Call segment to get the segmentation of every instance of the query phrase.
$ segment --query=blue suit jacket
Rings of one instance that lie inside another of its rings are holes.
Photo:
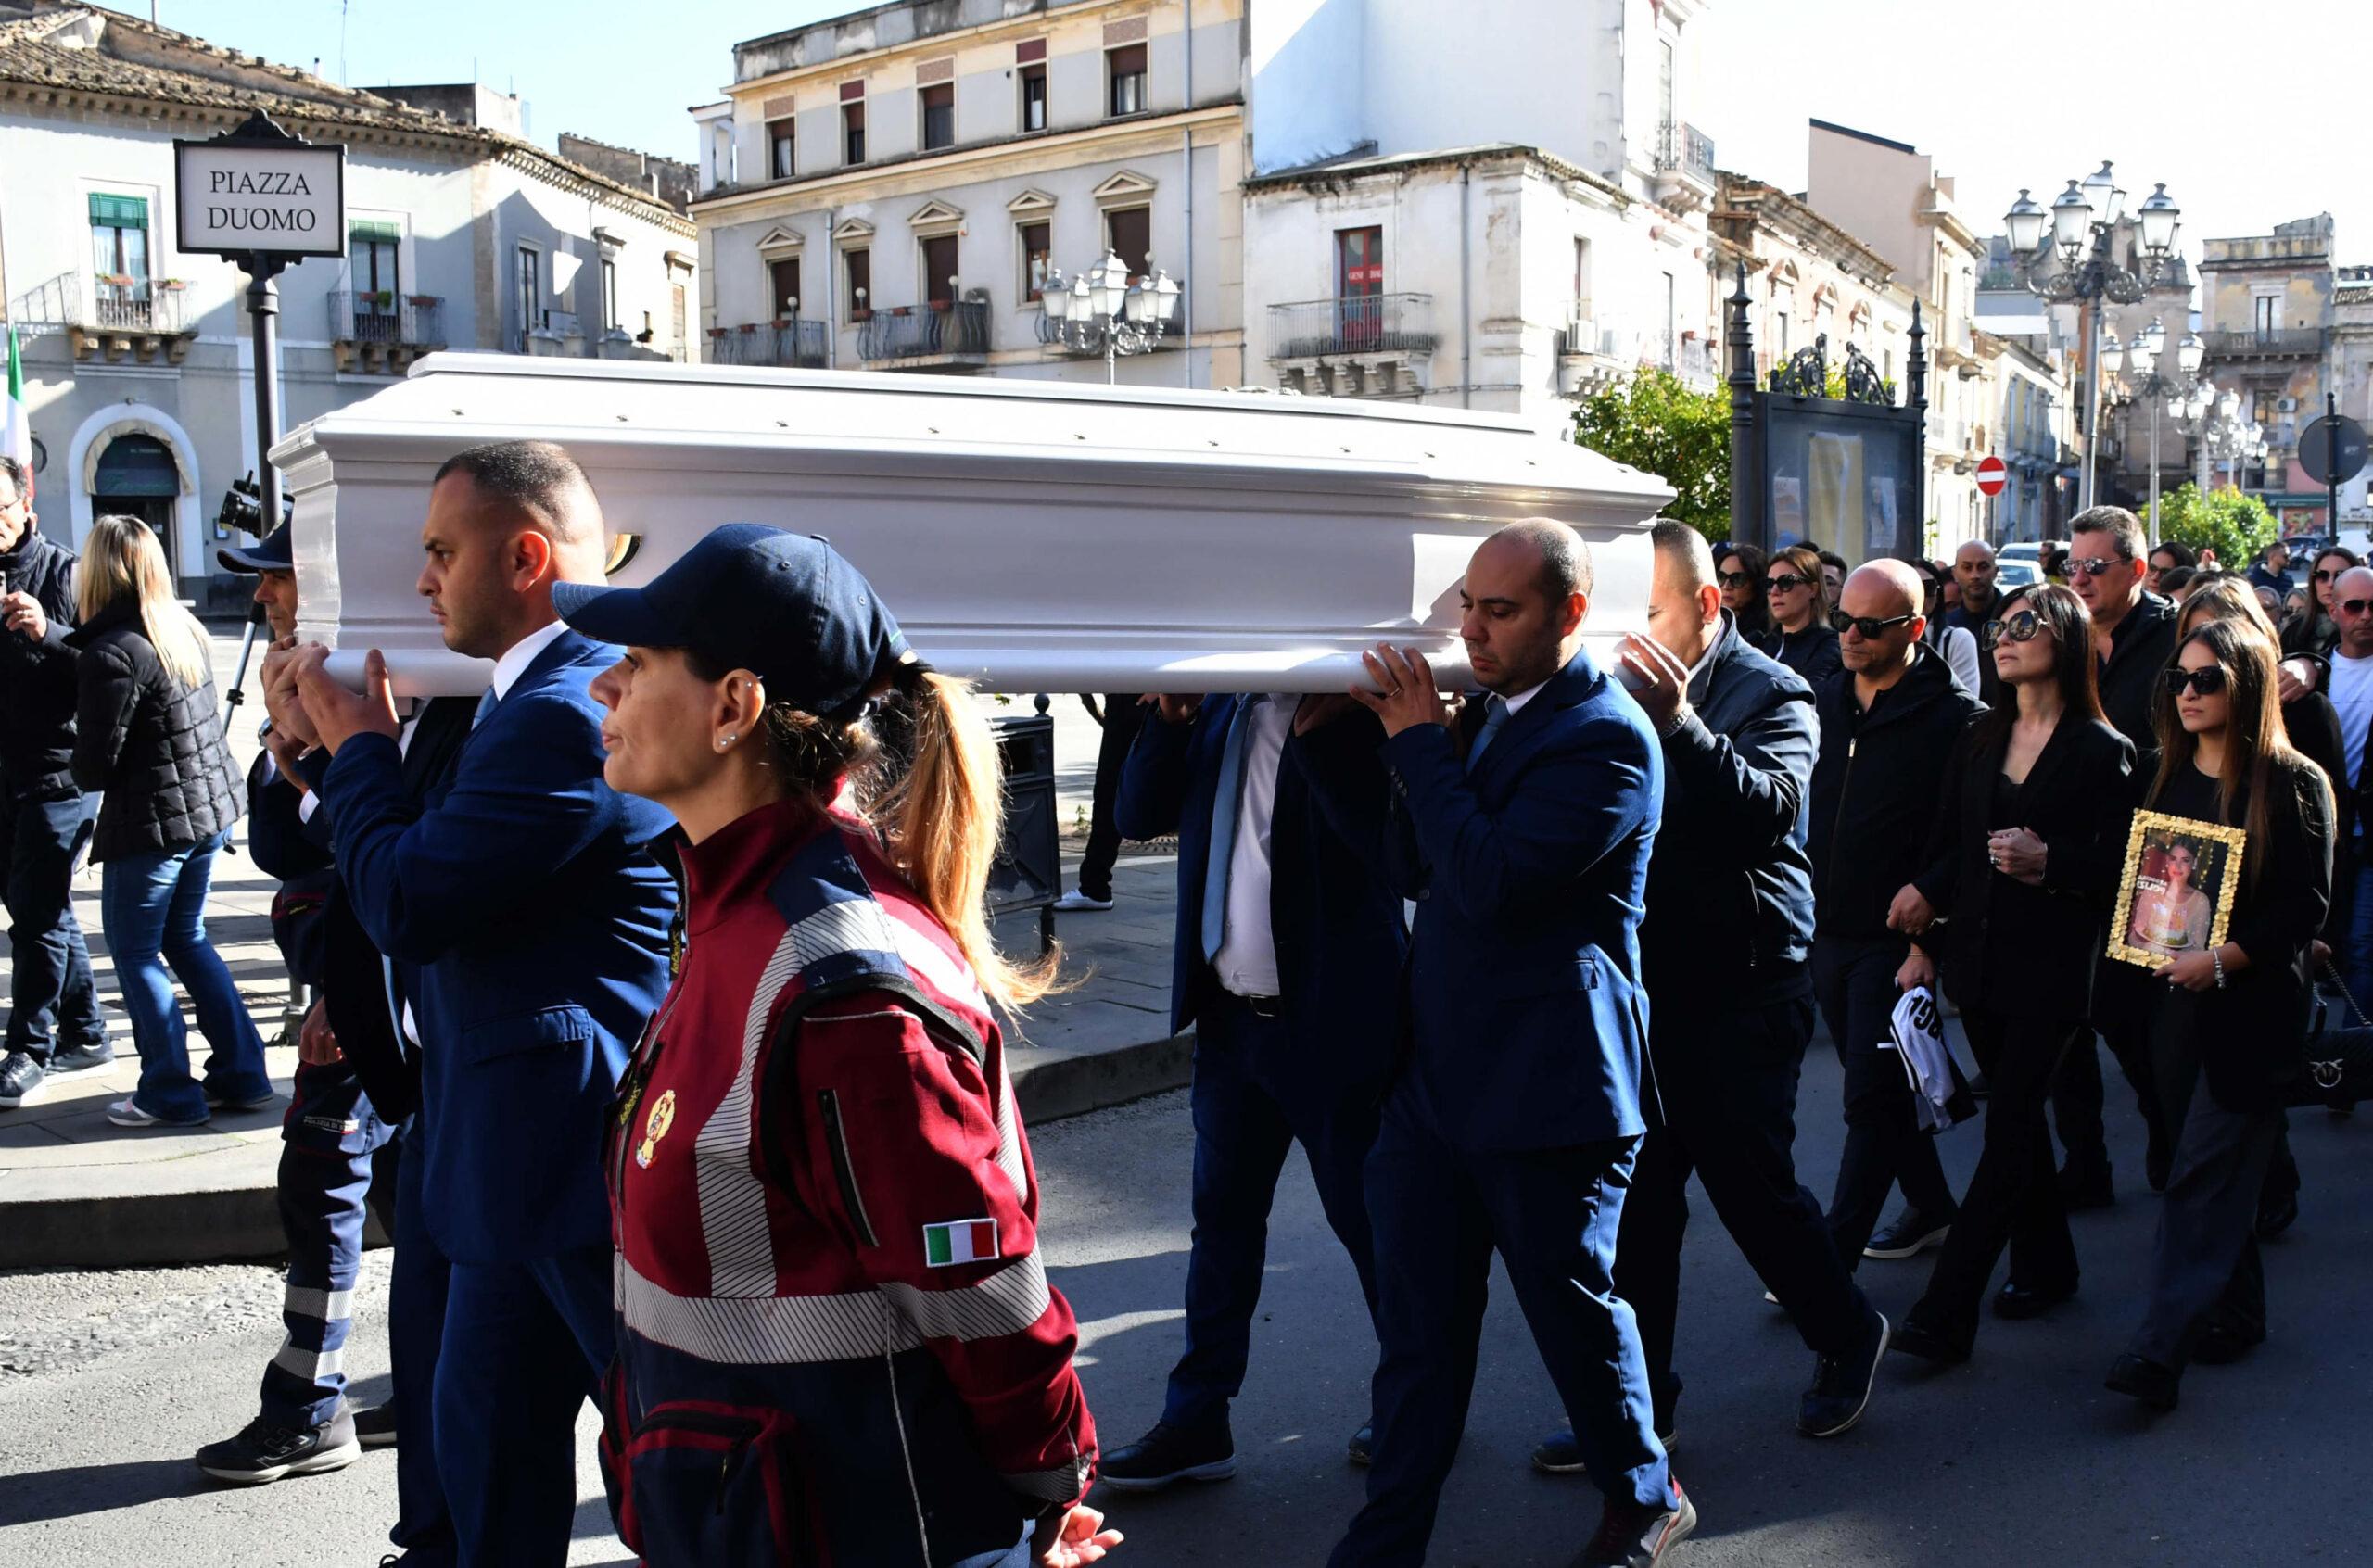
[[[1401,781],[1402,829],[1390,837],[1397,879],[1417,904],[1407,979],[1411,1021],[1410,1084],[1453,1144],[1479,1151],[1543,1148],[1643,1133],[1648,1011],[1637,942],[1650,852],[1660,816],[1664,763],[1654,733],[1637,706],[1580,652],[1498,731],[1469,773],[1448,729],[1417,726],[1384,742],[1384,753]],[[1473,703],[1466,723],[1478,727],[1482,704]]]
[[[1272,927],[1278,958],[1282,1005],[1313,1052],[1329,1056],[1329,1071],[1380,1081],[1390,1066],[1400,1030],[1398,997],[1386,978],[1399,969],[1407,946],[1400,897],[1383,878],[1381,844],[1390,809],[1390,779],[1375,755],[1382,730],[1372,715],[1357,713],[1287,740],[1280,763],[1272,827]],[[1120,778],[1115,815],[1123,838],[1150,839],[1176,832],[1180,841],[1172,1008],[1173,1031],[1186,1027],[1217,982],[1201,952],[1202,910],[1220,769],[1228,730],[1243,698],[1208,697],[1189,723],[1170,724],[1149,715],[1139,729]],[[1324,770],[1332,787],[1324,794],[1313,790],[1306,768]]]
[[[644,847],[672,826],[665,812],[603,784],[599,708],[587,688],[617,651],[571,630],[546,648],[465,741],[446,783],[418,801],[407,790],[395,740],[361,735],[342,747],[324,778],[323,801],[333,817],[340,872],[358,920],[381,951],[399,963],[424,1043],[421,1116],[426,1220],[438,1246],[459,1263],[511,1260],[606,1242],[610,1224],[600,1160],[604,1116],[629,1049],[666,990],[675,884]]]

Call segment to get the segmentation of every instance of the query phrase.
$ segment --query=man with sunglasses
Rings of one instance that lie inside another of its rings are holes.
[[[2153,725],[2161,673],[2175,654],[2178,617],[2176,606],[2144,588],[2146,536],[2138,519],[2125,508],[2098,505],[2072,520],[2068,584],[2089,612],[2099,669],[2099,694],[2106,717],[2135,746],[2137,795],[2156,774],[2159,752]],[[2155,1001],[2144,972],[2104,957],[2097,968],[2094,1023],[2133,1087],[2149,1132],[2146,1175],[2154,1191],[2164,1185],[2170,1144],[2158,1119],[2149,1064],[2149,1022]],[[2059,1175],[2064,1198],[2071,1210],[2108,1206],[2114,1198],[2102,1120],[2103,1087],[2098,1053],[2079,1045],[2064,1056],[2053,1088],[2054,1119],[2067,1157]]]
[[[2261,561],[2249,569],[2247,577],[2253,588],[2269,588],[2275,592],[2278,606],[2284,604],[2299,586],[2289,571],[2289,549],[2287,541],[2278,538],[2265,546]]]
[[[2373,568],[2356,567],[2343,571],[2333,584],[2329,609],[2340,634],[2330,654],[2329,699],[2339,714],[2345,751],[2347,778],[2332,780],[2337,807],[2335,898],[2346,907],[2332,928],[2346,933],[2345,950],[2340,956],[2341,977],[2359,1005],[2373,1005],[2373,861],[2364,839],[2369,803],[2366,796],[2368,733],[2373,733]]]
[[[1919,869],[1954,741],[1983,703],[1954,680],[1944,660],[1924,643],[1921,578],[1901,561],[1867,563],[1847,578],[1833,623],[1839,630],[1843,670],[1815,687],[1821,747],[1811,781],[1808,829],[1817,918],[1811,967],[1815,995],[1844,1065],[1846,1141],[1827,1220],[1833,1241],[1849,1270],[1864,1257],[1907,1258],[1942,1241],[1956,1208],[1933,1142],[1921,1129],[1889,1025],[1910,950],[1909,914],[1894,906]],[[1884,1230],[1875,1229],[1890,1190],[1900,1182],[1908,1207]]]

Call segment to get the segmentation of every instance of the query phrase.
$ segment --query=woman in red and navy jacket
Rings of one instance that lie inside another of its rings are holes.
[[[556,587],[555,604],[572,626],[628,650],[597,681],[610,785],[666,805],[683,830],[684,942],[675,983],[635,1055],[608,1132],[620,1349],[604,1395],[604,1458],[621,1535],[652,1568],[713,1563],[1003,1568],[1093,1562],[1119,1540],[1082,1501],[1094,1475],[1094,1427],[1072,1363],[1077,1324],[1040,1260],[1035,1176],[1016,1115],[993,1007],[1042,994],[1048,977],[1007,967],[989,943],[982,894],[996,833],[999,779],[993,740],[961,684],[926,671],[859,573],[819,540],[743,524],[715,530],[644,589]]]

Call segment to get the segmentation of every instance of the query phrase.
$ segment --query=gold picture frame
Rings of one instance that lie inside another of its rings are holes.
[[[2138,811],[2133,817],[2106,951],[2111,958],[2155,970],[2182,954],[2210,950],[2225,942],[2247,838],[2244,829],[2153,812]]]

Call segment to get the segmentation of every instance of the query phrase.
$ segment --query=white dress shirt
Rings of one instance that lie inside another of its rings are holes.
[[[1520,693],[1501,699],[1509,717],[1513,716],[1550,682],[1544,680]]]
[[[1237,995],[1272,997],[1281,993],[1271,912],[1273,883],[1272,839],[1277,779],[1286,742],[1300,699],[1291,693],[1246,698],[1253,706],[1247,724],[1237,801],[1233,804],[1237,816],[1228,870],[1225,938],[1213,959],[1213,968],[1223,987]],[[1226,809],[1228,803],[1215,803],[1216,809]]]
[[[506,697],[509,691],[539,654],[568,629],[565,622],[557,619],[517,641],[497,660],[491,684],[498,702]]]

